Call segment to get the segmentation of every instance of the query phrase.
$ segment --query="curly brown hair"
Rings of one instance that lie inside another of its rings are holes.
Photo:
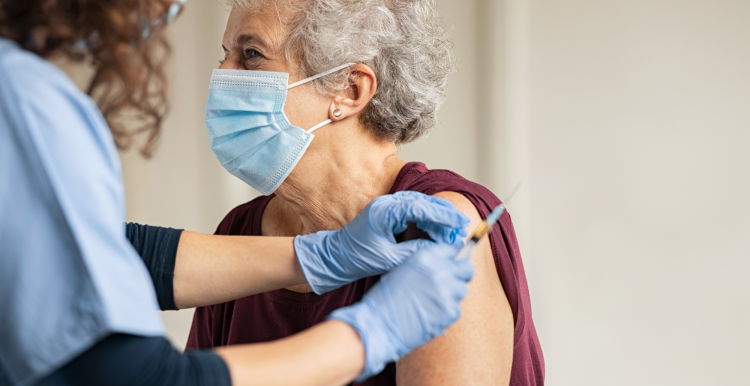
[[[46,59],[56,55],[62,55],[75,62],[90,61],[96,71],[86,92],[95,100],[108,123],[117,147],[122,150],[130,146],[136,133],[146,133],[146,139],[141,149],[143,156],[150,157],[160,136],[161,126],[168,109],[165,66],[171,50],[161,28],[154,25],[157,18],[169,5],[170,1],[162,0],[0,0],[0,35],[15,41],[22,47]],[[142,28],[144,24],[151,26],[149,33],[145,37]],[[44,37],[39,41],[33,37]],[[130,124],[126,125],[124,116]]]

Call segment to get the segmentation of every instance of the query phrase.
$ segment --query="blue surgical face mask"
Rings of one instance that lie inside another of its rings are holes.
[[[314,137],[313,131],[331,122],[329,119],[307,130],[292,125],[284,114],[283,109],[287,95],[287,90],[348,67],[350,63],[292,84],[288,84],[289,73],[235,70],[214,70],[211,78],[205,112],[205,119],[210,145],[223,167],[232,174],[265,195],[269,195],[279,187],[299,161]]]

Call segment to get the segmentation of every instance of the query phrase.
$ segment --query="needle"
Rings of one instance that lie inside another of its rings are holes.
[[[454,260],[464,260],[470,258],[473,251],[480,239],[491,232],[493,226],[499,219],[505,211],[505,204],[502,204],[497,207],[487,216],[486,220],[480,223],[472,235],[471,239],[459,250]],[[522,184],[522,181],[516,185],[503,202],[506,203],[510,201],[518,190]]]

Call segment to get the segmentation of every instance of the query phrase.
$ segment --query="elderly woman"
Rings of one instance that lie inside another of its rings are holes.
[[[234,235],[291,236],[342,228],[375,197],[408,189],[447,199],[471,218],[470,233],[499,201],[490,191],[447,170],[429,170],[423,163],[408,163],[396,156],[397,146],[416,140],[433,128],[454,61],[446,31],[442,28],[432,0],[235,0],[223,39],[224,59],[212,79],[205,117],[213,149],[226,169],[265,194],[232,210],[218,227],[217,234]],[[362,385],[542,385],[544,380],[543,357],[532,318],[525,274],[510,216],[505,215],[488,240],[481,241],[472,258],[477,274],[462,305],[462,317],[444,336],[415,351]],[[203,348],[280,339],[319,323],[334,309],[355,303],[379,278],[369,277],[320,296],[305,285],[274,291],[196,310],[187,348]],[[404,238],[419,237],[418,232],[409,231]]]

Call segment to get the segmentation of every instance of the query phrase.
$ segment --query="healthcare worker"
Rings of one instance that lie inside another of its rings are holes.
[[[343,229],[290,238],[212,236],[123,222],[124,197],[114,139],[123,138],[119,126],[106,124],[118,106],[132,107],[141,116],[161,117],[149,100],[155,91],[151,83],[130,89],[141,76],[161,75],[163,63],[149,55],[161,38],[161,31],[179,12],[184,0],[174,3],[158,0],[0,0],[0,385],[331,385],[363,380],[445,331],[459,317],[461,302],[473,273],[472,263],[452,260],[469,221],[446,201],[412,192],[379,197]],[[212,351],[176,352],[163,337],[163,327],[154,308],[171,309],[208,305],[306,282],[318,295],[358,279],[383,274],[360,302],[332,313],[324,323],[279,341],[227,347]],[[106,107],[102,111],[47,59],[57,54],[92,60],[96,70],[92,90]],[[397,244],[394,235],[405,230],[407,223],[415,223],[435,240],[418,240]]]

